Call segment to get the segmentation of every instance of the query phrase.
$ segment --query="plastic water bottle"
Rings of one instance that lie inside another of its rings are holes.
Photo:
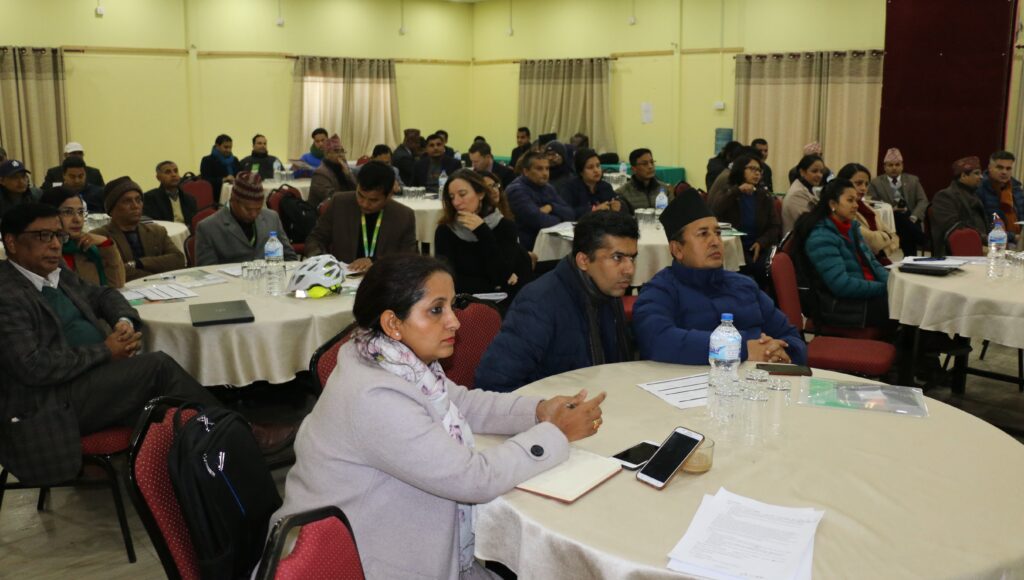
[[[1006,265],[1006,259],[1005,255],[1007,243],[1007,234],[1002,221],[998,214],[993,214],[993,227],[988,237],[988,279],[996,279],[1002,277],[1004,273]]]
[[[285,286],[285,274],[283,250],[283,244],[279,241],[276,231],[271,231],[267,242],[264,248],[267,275],[266,282],[266,294],[273,296],[280,296],[284,294]]]
[[[667,192],[665,186],[661,186],[655,200],[655,209],[662,210],[666,208],[668,204],[668,197]]]
[[[712,398],[712,415],[721,421],[728,421],[734,410],[726,407],[737,397],[731,391],[738,380],[738,368],[740,364],[742,337],[733,324],[733,314],[723,312],[720,324],[711,335],[709,345],[709,393]]]
[[[626,162],[622,161],[619,165],[619,173],[626,175],[628,172],[628,166]]]
[[[443,194],[445,186],[448,180],[448,176],[445,170],[442,171],[438,178],[438,193]]]

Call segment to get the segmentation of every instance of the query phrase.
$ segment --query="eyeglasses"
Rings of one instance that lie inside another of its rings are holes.
[[[76,215],[84,218],[88,216],[89,214],[88,210],[84,208],[77,209],[71,208],[62,208],[58,210],[60,215],[63,217],[72,217]]]
[[[487,185],[491,190],[500,192],[502,187],[501,183],[495,183],[487,184]]]
[[[67,242],[70,237],[69,234],[62,230],[27,230],[21,233],[24,234],[33,234],[38,241],[45,244],[49,243],[56,237],[62,245]]]

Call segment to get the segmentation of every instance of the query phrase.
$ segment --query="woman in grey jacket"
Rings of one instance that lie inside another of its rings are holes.
[[[284,505],[271,519],[326,505],[340,506],[350,520],[367,578],[492,578],[474,557],[473,507],[504,494],[518,484],[566,460],[570,442],[594,434],[600,426],[602,394],[587,401],[586,392],[547,400],[463,388],[446,379],[438,361],[452,354],[459,322],[452,309],[454,288],[451,274],[441,262],[427,256],[395,255],[382,258],[369,270],[357,293],[353,310],[359,327],[339,352],[337,363],[316,406],[300,427],[295,445],[296,463],[287,476]],[[482,451],[474,449],[474,433],[514,435],[504,443]]]

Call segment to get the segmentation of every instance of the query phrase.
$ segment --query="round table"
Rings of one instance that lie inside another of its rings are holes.
[[[184,243],[189,235],[189,228],[184,224],[175,222],[158,220],[151,223],[159,225],[165,228],[172,242],[178,249],[184,253]]]
[[[180,302],[147,303],[136,307],[145,325],[143,331],[145,352],[162,351],[167,353],[203,385],[247,385],[260,380],[278,383],[289,381],[300,371],[308,369],[310,358],[316,349],[352,322],[353,293],[304,300],[291,297],[254,296],[245,294],[245,283],[240,279],[219,271],[223,266],[208,266],[175,271],[168,275],[201,270],[227,278],[227,283],[191,288],[199,296]],[[188,305],[245,299],[256,318],[253,323],[220,325],[203,327],[192,326]],[[140,280],[127,283],[128,288],[161,283],[173,283],[181,280]]]
[[[269,196],[270,192],[284,184],[288,184],[300,191],[303,201],[308,199],[311,183],[311,178],[294,178],[282,181],[276,180],[264,180],[262,183],[264,190],[264,199]],[[222,203],[226,203],[231,194],[232,184],[224,181],[222,188],[220,199]]]
[[[430,244],[433,252],[433,246],[436,229],[443,210],[442,203],[439,199],[421,198],[414,198],[403,196],[394,196],[396,201],[414,210],[416,226],[416,238],[418,242]]]
[[[987,263],[976,261],[962,266],[962,271],[941,277],[904,273],[895,268],[890,269],[888,288],[890,317],[904,324],[951,335],[958,335],[975,339],[987,339],[998,344],[1015,348],[1024,348],[1024,293],[1020,282],[1003,278],[995,281],[987,280]]]
[[[637,481],[632,471],[619,473],[569,506],[516,489],[477,509],[476,550],[479,558],[503,562],[524,578],[682,578],[667,568],[667,555],[684,534],[704,494],[715,494],[720,487],[756,500],[791,507],[808,507],[825,510],[814,541],[813,576],[817,578],[998,578],[1024,575],[1024,495],[1018,490],[1024,478],[1024,446],[992,426],[943,403],[928,398],[929,418],[915,418],[874,412],[788,406],[781,408],[782,433],[753,448],[725,442],[701,408],[680,411],[634,385],[641,382],[706,372],[706,367],[689,367],[648,362],[634,362],[587,368],[548,378],[520,389],[517,393],[545,396],[574,393],[581,387],[610,393],[603,406],[604,424],[598,434],[573,444],[607,457],[645,439],[661,441],[675,426],[687,426],[716,440],[713,469],[702,475],[679,474],[661,492]],[[493,445],[501,437],[479,436],[478,445]],[[841,377],[836,373],[814,370],[815,377]]]
[[[638,245],[638,255],[633,283],[634,286],[640,286],[648,281],[661,270],[672,264],[672,258],[665,235],[664,230],[656,226],[644,224],[641,228],[641,234]],[[556,260],[568,255],[572,248],[572,240],[554,233],[550,233],[550,229],[545,229],[537,237],[533,250],[539,261]],[[738,236],[723,237],[724,253],[724,268],[730,271],[738,271],[745,263],[741,240]]]

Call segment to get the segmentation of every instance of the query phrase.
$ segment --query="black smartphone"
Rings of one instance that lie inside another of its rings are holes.
[[[661,490],[705,439],[703,434],[681,427],[677,427],[663,443],[658,450],[636,475],[638,480]]]
[[[620,462],[627,470],[636,470],[643,466],[657,450],[659,446],[655,441],[643,441],[630,448],[616,454],[612,458]]]
[[[788,364],[762,363],[758,363],[756,366],[757,369],[766,371],[771,375],[794,376],[812,376],[812,372],[810,368],[802,365]]]

